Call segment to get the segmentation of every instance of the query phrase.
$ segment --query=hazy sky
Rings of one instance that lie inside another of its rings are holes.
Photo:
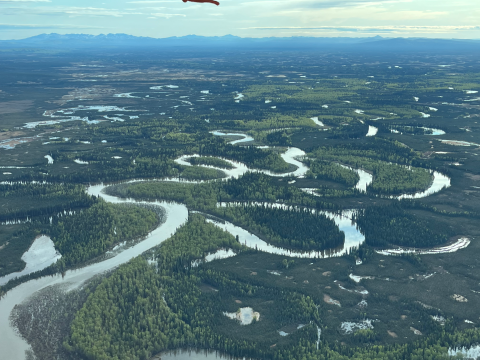
[[[86,33],[90,34],[113,33],[125,33],[138,36],[160,37],[179,36],[193,34],[210,36],[231,34],[244,37],[294,36],[335,36],[358,37],[370,36],[458,38],[480,39],[480,0],[256,0],[219,0],[221,5],[185,3],[179,0],[0,0],[0,39],[18,39],[45,33]]]

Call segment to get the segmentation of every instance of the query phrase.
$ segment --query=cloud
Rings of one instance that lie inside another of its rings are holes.
[[[154,14],[150,14],[155,18],[165,18],[169,19],[170,18],[179,16],[182,17],[186,17],[186,15],[184,14],[178,14],[160,13],[152,13]]]
[[[178,1],[174,0],[142,0],[138,1],[131,1],[126,3],[135,4],[147,4],[164,3],[177,3],[178,5]]]
[[[350,7],[362,7],[398,3],[410,2],[413,0],[285,0],[283,1],[267,0],[265,1],[256,2],[250,1],[242,2],[241,5],[248,6],[263,6],[271,8],[301,9],[305,10],[310,9],[345,8]]]
[[[291,6],[299,9],[314,9],[337,8],[367,6],[371,6],[404,2],[411,2],[411,0],[328,0],[312,1],[309,0],[305,1],[297,1]]]
[[[49,3],[52,1],[50,0],[0,0],[0,4],[5,3],[23,3],[40,2],[44,2]]]
[[[165,12],[165,7],[153,7],[147,8],[148,10],[139,11],[138,9],[113,9],[90,7],[52,7],[11,7],[3,8],[1,12],[2,15],[11,15],[16,16],[33,15],[49,17],[58,16],[71,18],[84,16],[91,17],[113,17],[118,18],[130,15],[146,15],[150,18],[164,18],[168,19],[174,17],[186,17],[186,14],[176,13],[169,13]],[[170,7],[167,11],[184,10],[186,9],[172,9]]]
[[[0,24],[0,30],[14,30],[37,29],[105,29],[104,27],[81,25],[59,24]]]
[[[448,33],[462,31],[480,30],[480,26],[435,26],[410,26],[395,25],[391,26],[329,26],[307,27],[297,27],[293,26],[289,27],[255,27],[239,28],[242,30],[290,30],[294,31],[303,30],[314,30],[317,32],[328,32],[335,31],[339,32],[364,33]]]
[[[63,16],[65,15],[71,17],[84,16],[103,17],[107,16],[112,17],[121,17],[125,15],[141,15],[144,13],[121,10],[90,7],[46,7],[24,8],[9,7],[9,8],[2,8],[2,15],[24,15],[29,14],[34,15],[57,16]]]

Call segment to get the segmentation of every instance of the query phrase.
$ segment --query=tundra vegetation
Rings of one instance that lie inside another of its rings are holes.
[[[0,110],[0,277],[24,269],[23,256],[38,235],[48,235],[62,258],[47,268],[10,281],[0,288],[3,296],[21,283],[93,264],[141,242],[153,229],[168,225],[170,212],[155,205],[140,205],[135,202],[178,202],[188,209],[188,219],[164,242],[89,281],[73,293],[37,293],[14,310],[14,324],[29,343],[36,359],[148,359],[165,351],[177,349],[216,350],[230,356],[272,360],[307,359],[448,359],[448,350],[479,344],[480,278],[478,274],[480,200],[479,95],[469,91],[480,90],[480,69],[475,56],[379,55],[258,52],[234,55],[156,54],[110,56],[72,53],[51,54],[32,49],[35,66],[18,59],[26,53],[0,52]],[[290,251],[289,256],[272,254],[252,248],[221,227],[226,220],[270,244]],[[435,184],[434,170],[450,178],[450,186],[422,198],[397,200],[398,196],[421,193]],[[248,306],[261,315],[248,326],[224,316]],[[347,226],[364,242],[339,256],[339,252],[348,242]],[[334,256],[308,259],[294,257],[302,251],[316,251]],[[89,195],[88,186],[101,183],[109,184],[101,196]],[[365,190],[357,188],[360,169],[372,177]],[[409,249],[398,256],[384,256],[383,249]],[[421,256],[421,250],[456,249]],[[344,214],[342,228],[331,217]],[[121,198],[129,204],[109,203],[111,197]],[[379,130],[374,136],[366,136],[371,126]],[[293,149],[300,155],[293,159],[286,154]],[[455,248],[465,238],[467,248]],[[306,168],[302,174],[295,173],[299,165]],[[254,140],[236,143],[247,135]],[[441,136],[428,129],[442,129]]]

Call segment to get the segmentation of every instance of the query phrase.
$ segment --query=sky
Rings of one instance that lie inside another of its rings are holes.
[[[386,37],[414,37],[480,39],[480,0],[219,0],[221,5],[186,3],[178,0],[0,0],[0,40],[19,39],[46,33],[68,34],[75,33],[94,34],[123,33],[132,35],[159,38],[188,35],[219,36],[230,34],[243,37],[279,37],[302,36],[329,37],[370,37],[379,35]]]

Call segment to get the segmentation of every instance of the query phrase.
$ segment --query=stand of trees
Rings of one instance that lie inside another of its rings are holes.
[[[312,156],[324,160],[334,160],[345,157],[353,157],[366,158],[407,165],[410,165],[412,161],[416,156],[415,152],[411,149],[394,140],[373,137],[373,138],[360,142],[351,142],[332,147],[322,147],[312,151]]]
[[[49,216],[60,212],[73,210],[73,211],[92,206],[97,200],[88,195],[83,185],[65,184],[35,183],[13,183],[11,184],[0,184],[0,196],[3,204],[0,208],[0,222],[20,220],[24,220],[28,217]]]
[[[179,177],[183,179],[192,180],[211,180],[226,177],[226,175],[223,171],[215,169],[208,168],[197,166],[190,166],[192,167],[187,166],[180,174]]]
[[[312,212],[306,209],[290,209],[286,210],[274,208],[266,206],[252,206],[248,205],[242,206],[235,206],[217,209],[216,213],[222,217],[234,222],[251,231],[258,233],[271,244],[286,248],[303,250],[307,251],[316,250],[320,251],[329,248],[335,248],[343,244],[345,239],[344,233],[340,231],[337,225],[323,214],[312,214]]]
[[[233,356],[278,360],[340,360],[355,359],[430,360],[447,359],[447,347],[472,345],[480,341],[480,330],[474,329],[458,332],[452,322],[447,321],[443,327],[432,321],[427,310],[424,319],[426,324],[432,324],[432,334],[407,344],[371,345],[379,335],[373,330],[360,332],[354,337],[358,347],[322,341],[317,345],[317,325],[321,326],[323,306],[320,299],[314,299],[301,293],[283,288],[260,285],[254,277],[242,278],[235,274],[216,270],[207,263],[198,267],[184,266],[190,261],[218,247],[231,246],[241,248],[234,238],[213,225],[205,222],[201,216],[195,214],[174,236],[158,247],[120,267],[108,277],[92,292],[72,323],[69,337],[63,345],[67,350],[83,358],[94,360],[146,360],[154,354],[165,350],[183,348],[196,348],[222,351]],[[238,331],[225,331],[225,327],[241,327],[221,314],[232,309],[232,299],[275,299],[274,320],[265,319],[248,326],[247,331],[259,335],[252,341],[238,335]],[[271,347],[271,341],[264,341],[262,322],[272,321],[276,328],[294,322],[309,324],[288,337],[288,346]],[[207,284],[219,291],[201,291],[201,285]],[[146,260],[153,257],[157,263],[150,266]]]
[[[30,223],[25,224],[15,225],[0,225],[0,277],[11,273],[20,271],[25,268],[25,263],[21,258],[23,254],[27,251],[36,237],[39,233],[36,231],[35,226]]]
[[[233,169],[233,166],[228,162],[224,160],[214,157],[201,156],[199,157],[192,157],[187,160],[193,165],[202,165],[213,166],[218,168],[227,169]]]
[[[318,160],[308,160],[308,164],[310,168],[306,175],[307,178],[324,179],[330,180],[342,183],[350,187],[354,187],[360,179],[358,174],[354,171],[343,167],[336,163],[329,163],[324,161]]]
[[[376,194],[390,194],[413,193],[427,189],[433,181],[433,177],[429,171],[425,169],[412,167],[408,168],[398,165],[379,162],[374,165],[367,166],[374,173],[374,181],[367,187],[367,191]]]
[[[284,131],[276,131],[274,132],[270,132],[267,136],[266,134],[266,139],[271,145],[284,146],[291,146],[292,143],[288,133]]]
[[[320,148],[313,152],[312,157],[326,161],[339,162],[350,165],[355,168],[359,168],[371,171],[374,177],[373,181],[367,188],[367,192],[375,194],[391,195],[405,193],[412,193],[424,190],[431,184],[433,178],[429,170],[410,166],[414,163],[415,155],[410,149],[403,147],[395,142],[381,139],[370,141],[364,144],[357,144],[345,145],[329,148]],[[312,172],[317,171],[322,175],[322,171],[333,177],[341,178],[342,175],[337,175],[330,169],[325,169],[319,168],[314,166]]]
[[[276,350],[270,347],[271,343],[260,340],[248,341],[215,329],[224,321],[231,321],[222,315],[233,297],[258,297],[276,299],[279,310],[276,322],[279,326],[295,321],[320,323],[320,313],[313,299],[296,292],[260,286],[243,281],[230,274],[211,269],[207,266],[193,267],[183,265],[187,262],[219,247],[232,246],[240,251],[241,247],[234,237],[213,225],[205,222],[203,217],[195,214],[177,233],[158,248],[146,254],[147,259],[153,255],[157,261],[156,265],[149,265],[145,258],[139,257],[122,266],[102,282],[89,297],[72,322],[70,335],[63,345],[67,350],[87,359],[144,360],[161,351],[185,347],[216,349],[233,355],[274,359]],[[317,339],[315,326],[309,325],[300,331],[302,339],[314,343]],[[199,287],[203,282],[218,288],[218,292],[202,292]],[[300,338],[293,338],[295,347]]]
[[[216,156],[239,161],[244,163],[248,166],[254,168],[264,169],[280,173],[288,171],[289,165],[283,160],[279,154],[267,149],[259,149],[255,147],[251,147],[237,146],[225,143],[223,139],[213,139],[213,141],[204,144],[199,147],[200,155],[209,155]]]
[[[176,201],[185,203],[190,209],[203,210],[215,209],[217,202],[230,201],[260,201],[273,202],[280,200],[285,203],[305,206],[328,210],[335,210],[339,209],[337,205],[325,202],[316,197],[307,194],[294,186],[289,186],[269,176],[257,173],[246,173],[241,178],[198,184],[189,184],[162,182],[142,182],[116,185],[106,188],[108,194],[122,197],[149,200],[163,199]]]
[[[194,336],[190,327],[177,315],[171,312],[163,299],[163,293],[161,289],[161,278],[155,271],[144,259],[137,258],[115,271],[112,276],[102,282],[76,315],[71,326],[71,335],[64,345],[67,350],[74,352],[87,359],[104,360],[110,359],[129,360],[140,359],[145,360],[153,354],[165,349],[186,346],[194,342]]]
[[[384,246],[395,245],[411,247],[430,247],[442,244],[448,241],[449,237],[453,235],[452,229],[445,224],[438,221],[428,221],[417,217],[403,209],[401,204],[397,202],[391,205],[383,206],[368,207],[357,214],[355,220],[360,230],[365,236],[365,240],[368,245],[375,246]]]
[[[357,123],[352,123],[347,125],[342,125],[338,127],[331,130],[327,133],[329,138],[334,139],[356,139],[364,137],[368,132],[369,127],[367,124]]]
[[[106,203],[100,199],[97,204],[75,215],[63,218],[54,217],[50,235],[57,249],[63,256],[58,262],[69,267],[86,261],[103,254],[117,243],[121,241],[132,240],[146,235],[160,222],[159,217],[153,210],[133,205]]]
[[[156,251],[155,256],[162,269],[172,269],[180,271],[190,267],[193,260],[202,258],[210,252],[213,252],[220,248],[226,248],[233,249],[236,253],[245,248],[240,245],[236,238],[229,233],[213,225],[206,222],[203,216],[196,214],[190,214],[188,225],[182,227],[169,239],[164,242],[161,247]]]

